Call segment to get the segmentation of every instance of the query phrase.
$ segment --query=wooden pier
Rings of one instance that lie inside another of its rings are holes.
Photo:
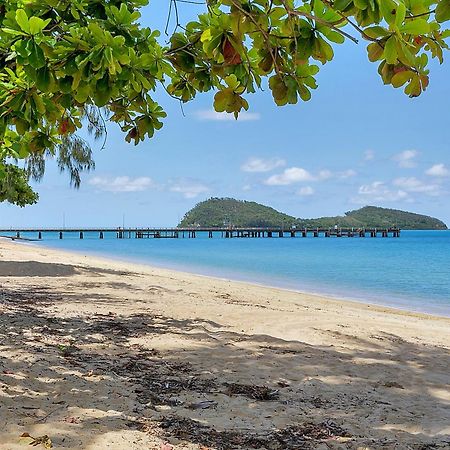
[[[331,228],[294,228],[270,227],[266,228],[248,227],[244,228],[224,227],[202,227],[180,228],[106,228],[43,228],[39,229],[31,228],[20,228],[0,229],[0,237],[7,237],[13,239],[30,239],[30,234],[34,235],[33,240],[40,240],[50,233],[55,234],[62,240],[65,236],[74,234],[82,240],[86,233],[95,233],[99,239],[103,239],[107,233],[112,234],[118,239],[144,239],[153,238],[160,239],[195,238],[202,233],[209,238],[217,237],[224,238],[272,238],[319,237],[346,237],[350,238],[357,237],[370,237],[375,238],[379,236],[384,238],[391,237],[400,238],[400,229],[395,227],[387,228],[341,228],[337,227]]]

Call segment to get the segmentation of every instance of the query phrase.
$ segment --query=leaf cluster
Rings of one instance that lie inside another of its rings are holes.
[[[25,170],[19,168],[12,164],[0,164],[0,203],[5,201],[18,206],[23,207],[27,205],[36,203],[39,197],[28,184],[28,178]]]
[[[166,114],[155,99],[155,92],[160,86],[171,96],[186,102],[194,99],[197,93],[215,90],[214,105],[215,111],[232,113],[237,117],[241,111],[250,108],[246,96],[261,88],[266,78],[276,104],[281,106],[309,100],[317,84],[316,77],[320,68],[334,58],[334,47],[348,41],[366,40],[369,60],[378,64],[378,71],[384,83],[401,88],[411,97],[419,96],[429,84],[428,59],[435,58],[442,62],[450,32],[442,26],[450,19],[450,0],[207,0],[204,13],[185,25],[179,24],[167,44],[163,44],[159,31],[139,25],[140,10],[148,0],[0,0],[0,163],[11,157],[19,160],[42,161],[43,157],[78,151],[73,138],[84,125],[92,126],[91,116],[101,119],[95,128],[97,136],[105,133],[107,120],[116,123],[124,133],[126,141],[136,144],[154,135],[162,126]],[[77,170],[89,170],[93,165],[81,163],[80,167],[67,166],[77,181]]]

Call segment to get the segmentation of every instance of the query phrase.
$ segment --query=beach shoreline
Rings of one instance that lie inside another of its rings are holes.
[[[47,245],[42,246],[39,241],[18,240],[14,240],[15,244],[19,244],[42,247],[69,255],[74,254],[81,256],[87,256],[102,263],[115,262],[121,264],[128,264],[145,269],[161,270],[189,276],[190,275],[228,282],[245,284],[253,286],[288,292],[340,302],[349,302],[389,310],[414,314],[446,318],[450,318],[450,312],[447,313],[442,311],[443,307],[439,308],[435,306],[430,309],[425,308],[421,309],[416,305],[400,306],[397,304],[399,300],[395,301],[389,301],[388,298],[376,297],[369,299],[363,294],[356,296],[348,294],[341,294],[326,292],[322,292],[316,289],[301,289],[259,281],[252,280],[247,277],[220,276],[198,268],[191,270],[184,270],[175,264],[171,265],[153,261],[149,263],[138,258],[127,257],[99,252],[86,252],[82,250],[72,249],[61,249],[56,246]],[[6,241],[10,239],[5,237],[0,237]]]
[[[264,448],[264,439],[277,444],[273,448],[301,448],[294,427],[313,429],[303,448],[393,448],[391,443],[420,444],[446,445],[450,442],[449,383],[450,319],[440,316],[242,282],[119,261],[35,245],[20,245],[0,239],[0,386],[0,421],[6,425],[0,432],[0,449],[20,449],[19,437],[23,432],[35,436],[49,435],[57,448],[156,448],[167,442],[175,449],[226,448]],[[263,447],[252,446],[259,439]]]

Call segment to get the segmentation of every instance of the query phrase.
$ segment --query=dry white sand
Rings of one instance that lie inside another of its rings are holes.
[[[19,439],[24,432],[36,438],[47,435],[55,448],[74,449],[292,449],[327,448],[412,449],[450,448],[450,319],[228,281],[85,256],[0,240],[0,449],[23,449],[32,439]],[[36,448],[45,448],[45,440]]]

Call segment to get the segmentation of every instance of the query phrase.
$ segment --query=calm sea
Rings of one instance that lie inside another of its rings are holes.
[[[118,239],[112,234],[105,234],[105,239],[100,240],[97,233],[86,233],[82,241],[77,234],[65,233],[63,241],[55,234],[46,233],[39,245],[109,257],[201,274],[251,282],[295,290],[392,306],[400,308],[450,316],[450,231],[403,231],[400,238],[315,238],[311,237],[250,239],[222,239],[218,237],[211,239],[199,232],[196,239]]]

